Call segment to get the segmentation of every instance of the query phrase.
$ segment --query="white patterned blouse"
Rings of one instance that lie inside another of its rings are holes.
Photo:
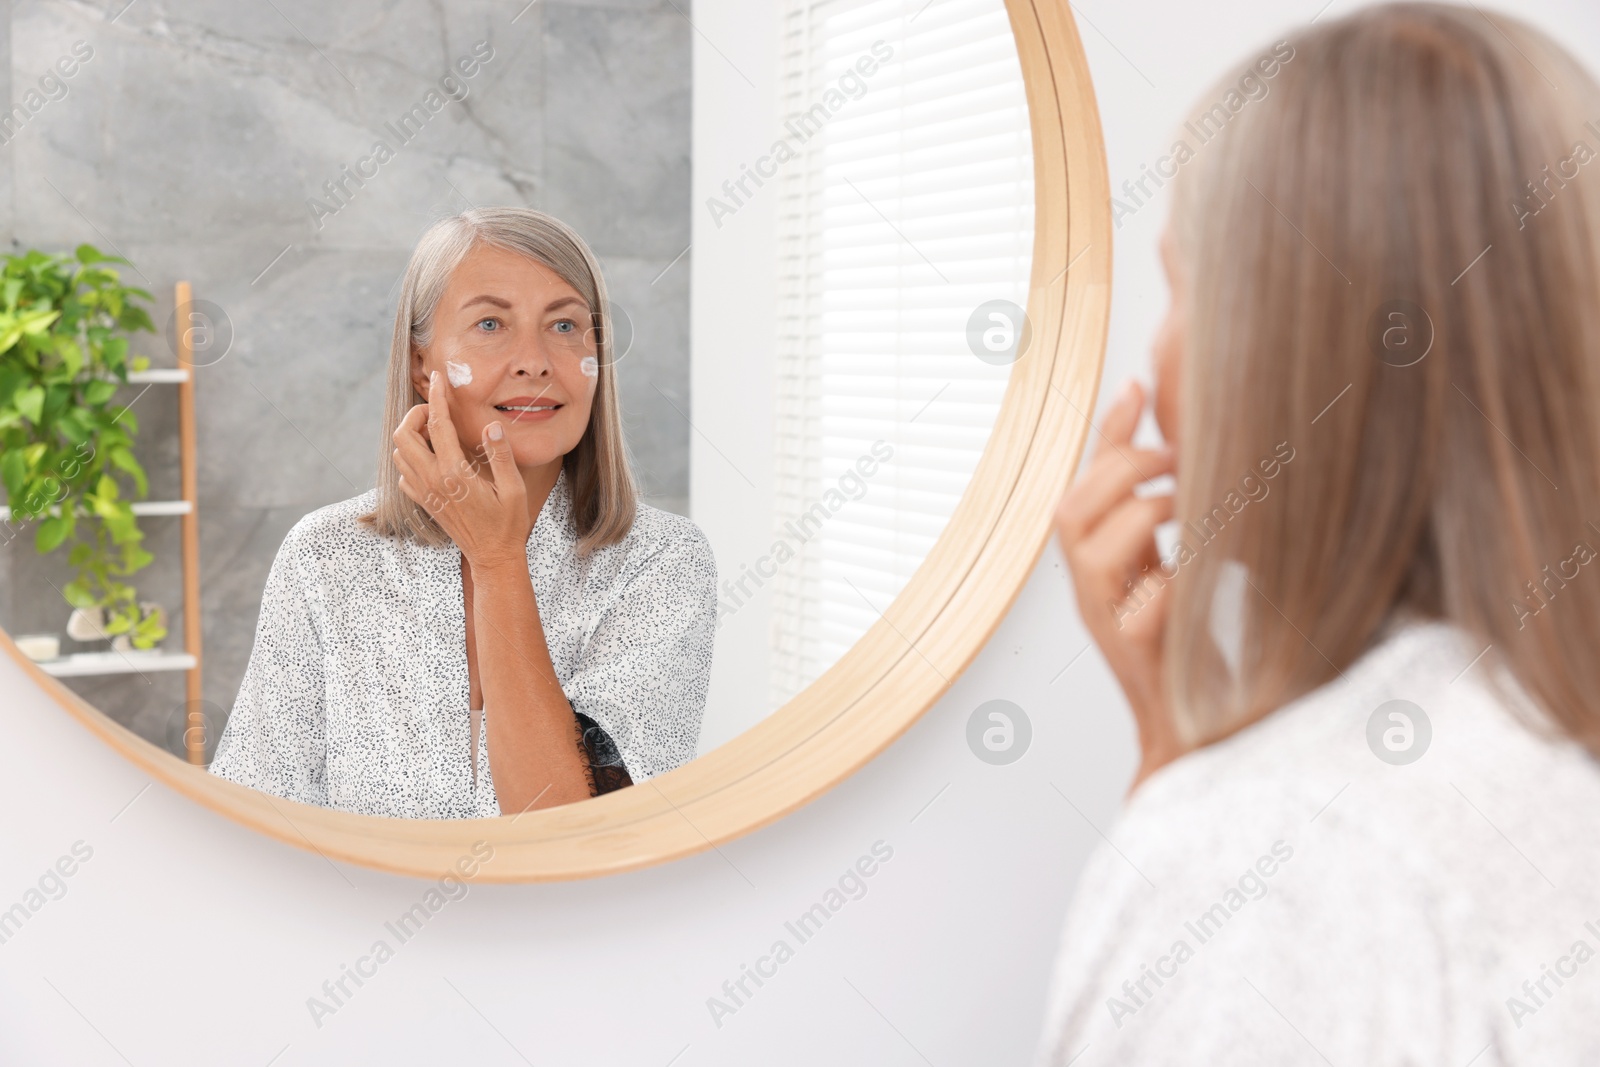
[[[269,571],[250,660],[210,768],[217,775],[284,798],[364,814],[409,818],[493,817],[501,814],[488,759],[486,725],[473,726],[460,550],[452,541],[439,548],[377,533],[356,518],[373,510],[377,489],[309,513],[290,529]],[[694,758],[709,682],[717,606],[715,562],[709,541],[690,519],[642,504],[624,540],[578,558],[566,474],[561,472],[526,542],[527,559],[542,625],[558,680],[578,716],[589,752],[611,752],[634,782],[666,772]]]

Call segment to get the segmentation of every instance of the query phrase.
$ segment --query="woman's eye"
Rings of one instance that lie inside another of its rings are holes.
[[[496,332],[502,325],[499,319],[492,317],[485,317],[476,324],[482,332]]]
[[[577,324],[571,320],[561,320],[554,324],[554,328],[561,333],[570,333],[577,330]]]

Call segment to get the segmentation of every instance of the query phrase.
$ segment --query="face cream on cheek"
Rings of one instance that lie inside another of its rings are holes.
[[[592,356],[585,356],[581,362],[580,366],[583,374],[589,377],[598,377],[598,362],[596,357]]]
[[[446,361],[447,375],[452,386],[458,388],[470,384],[473,379],[470,366],[452,361]]]

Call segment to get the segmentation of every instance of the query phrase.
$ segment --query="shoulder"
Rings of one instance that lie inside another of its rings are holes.
[[[1221,1042],[1252,1028],[1223,1015],[1259,1010],[1258,994],[1238,978],[1273,984],[1309,1024],[1337,1029],[1337,1017],[1363,1020],[1373,1034],[1400,1025],[1394,1012],[1435,1019],[1482,1009],[1486,994],[1511,978],[1505,963],[1529,940],[1558,943],[1579,912],[1572,894],[1552,888],[1591,885],[1600,875],[1585,815],[1600,804],[1600,768],[1580,746],[1541,730],[1519,690],[1501,691],[1484,684],[1489,662],[1466,636],[1446,623],[1424,622],[1403,626],[1373,647],[1337,679],[1220,742],[1190,753],[1152,775],[1132,797],[1108,840],[1091,856],[1069,910],[1058,959],[1056,1026],[1062,1036],[1112,1032],[1122,1041]],[[1141,981],[1145,964],[1192,977],[1168,990]],[[1387,960],[1384,981],[1370,981],[1370,961]],[[1535,898],[1549,905],[1538,913],[1517,906]]]
[[[352,553],[370,552],[393,540],[379,535],[371,525],[359,521],[360,517],[374,511],[378,491],[374,488],[350,498],[325,505],[304,515],[292,525],[285,536],[280,553],[301,560],[333,560]]]
[[[536,567],[547,566],[566,575],[561,581],[568,584],[575,595],[595,603],[615,604],[618,598],[656,600],[665,612],[682,606],[684,599],[715,600],[716,566],[710,542],[698,525],[686,517],[639,502],[629,529],[618,540],[573,557],[579,539],[569,520],[559,542],[551,540],[537,541],[538,526],[530,543],[530,564]],[[560,559],[548,558],[541,564],[539,544],[560,551]]]
[[[619,555],[641,563],[652,560],[680,565],[687,563],[702,563],[714,567],[714,555],[709,540],[697,524],[685,516],[646,504],[641,501],[637,504],[634,522],[621,542],[614,546]]]
[[[717,578],[714,552],[704,532],[689,518],[639,502],[631,528],[620,541],[595,550],[582,565],[583,582],[595,591],[606,590],[609,596],[654,599],[665,612],[683,608],[687,599],[697,605],[714,602]]]
[[[1314,819],[1321,835],[1345,834],[1361,839],[1362,848],[1412,856],[1445,851],[1417,847],[1444,820],[1453,820],[1462,810],[1462,795],[1470,781],[1498,793],[1557,780],[1600,800],[1600,771],[1578,744],[1555,735],[1508,675],[1499,690],[1487,683],[1493,660],[1476,661],[1480,650],[1460,629],[1433,620],[1402,624],[1373,646],[1339,677],[1230,737],[1189,754],[1152,775],[1129,804],[1123,819],[1130,834],[1166,837],[1170,827],[1184,827],[1213,842],[1256,834],[1289,818],[1309,825]],[[1205,851],[1207,844],[1189,837],[1191,851]]]

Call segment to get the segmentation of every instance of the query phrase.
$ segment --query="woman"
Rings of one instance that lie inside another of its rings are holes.
[[[1438,4],[1370,8],[1295,35],[1270,97],[1245,107],[1180,173],[1164,252],[1174,302],[1156,343],[1156,418],[1174,453],[1131,444],[1145,397],[1131,387],[1103,419],[1104,444],[1061,502],[1056,523],[1083,615],[1134,709],[1142,758],[1117,834],[1089,860],[1065,923],[1038,1064],[1600,1064],[1600,654],[1600,574],[1591,574],[1600,531],[1600,179],[1584,170],[1600,143],[1600,86],[1548,38],[1516,20]],[[1176,498],[1134,489],[1167,471],[1176,473]],[[1176,547],[1158,558],[1155,528],[1181,519]]]
[[[470,210],[430,227],[414,251],[403,282],[390,351],[387,421],[377,489],[308,514],[291,529],[271,569],[247,672],[210,771],[282,797],[361,813],[416,818],[493,816],[572,802],[665,772],[694,758],[711,665],[716,602],[714,558],[704,534],[688,519],[639,504],[623,440],[604,282],[594,257],[578,235],[548,215],[518,207]]]

